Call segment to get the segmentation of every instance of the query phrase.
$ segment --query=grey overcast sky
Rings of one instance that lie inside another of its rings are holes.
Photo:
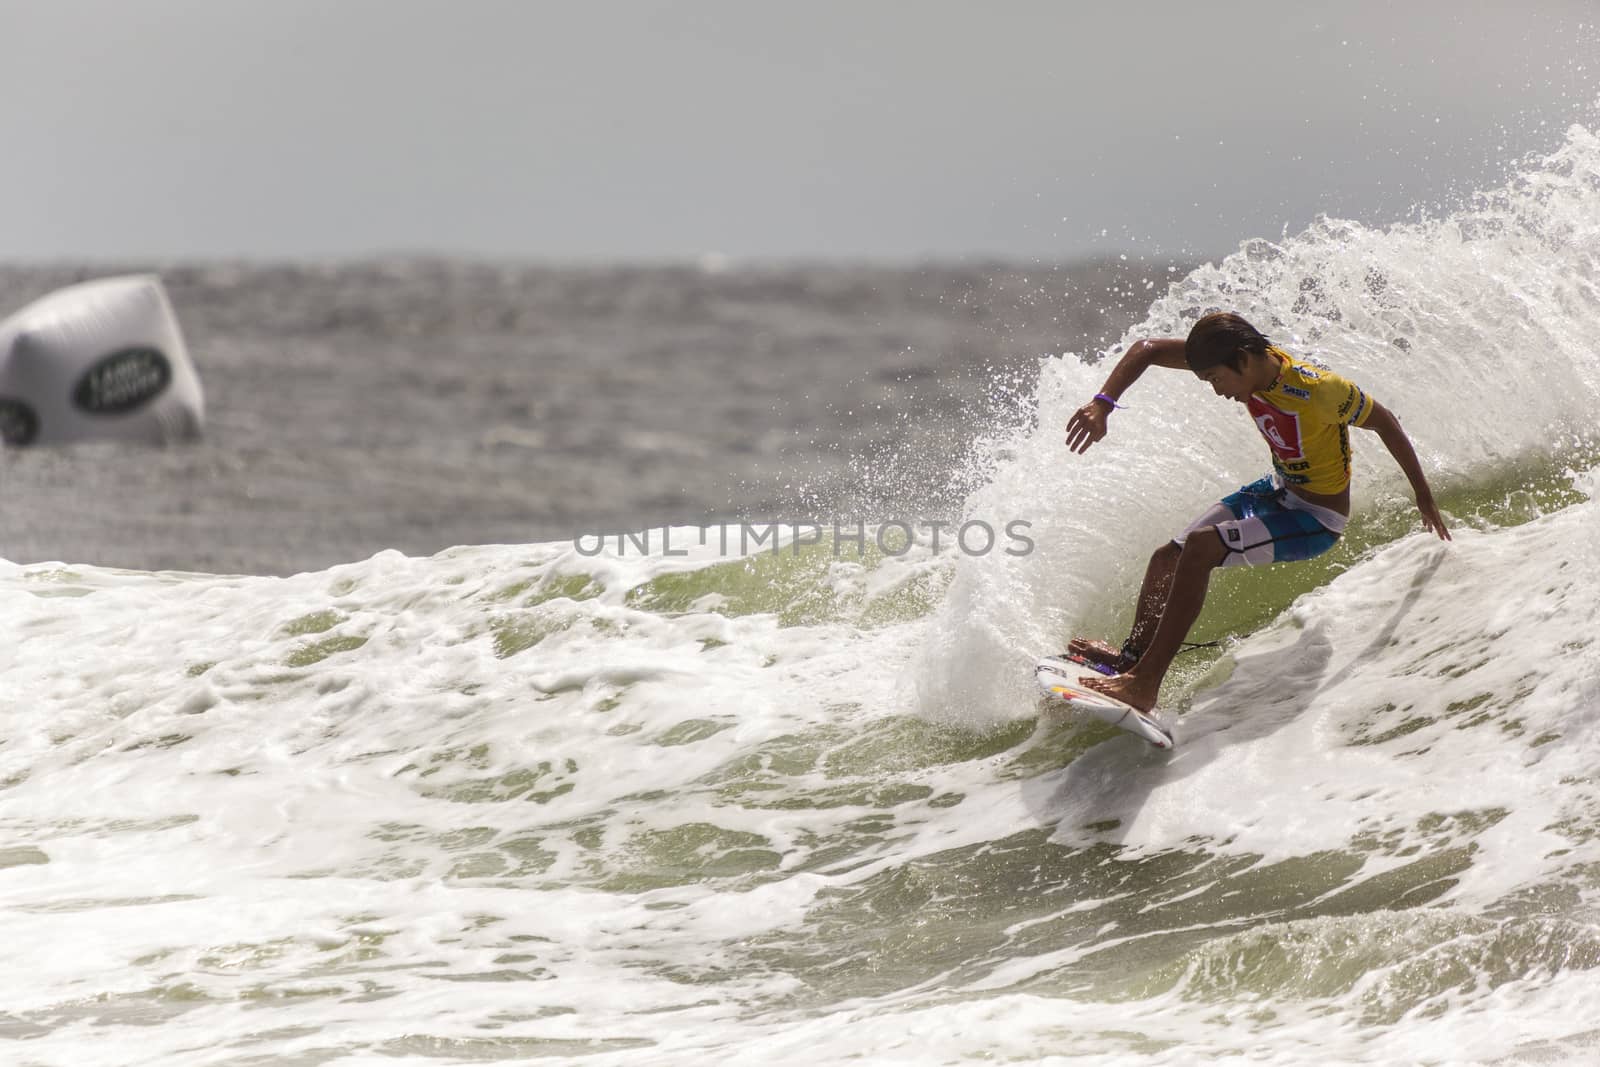
[[[1600,10],[1593,0],[1413,0],[1133,2],[881,0],[0,0],[1,259],[316,258],[435,252],[550,261],[689,258],[714,250],[738,258],[1070,258],[1099,250],[1214,256],[1248,238],[1301,229],[1319,211],[1381,224],[1498,180],[1518,154],[1555,149],[1570,122],[1595,123]]]

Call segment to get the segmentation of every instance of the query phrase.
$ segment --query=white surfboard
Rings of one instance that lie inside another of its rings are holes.
[[[1036,681],[1047,694],[1065,703],[1075,710],[1080,710],[1142,738],[1157,748],[1170,749],[1176,744],[1172,733],[1151,714],[1082,685],[1079,679],[1096,673],[1094,668],[1065,658],[1052,656],[1040,659],[1035,666]]]

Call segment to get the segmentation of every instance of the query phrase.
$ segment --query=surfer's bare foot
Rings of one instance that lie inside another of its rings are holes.
[[[1152,687],[1142,683],[1134,674],[1129,673],[1105,677],[1086,676],[1080,679],[1082,685],[1146,712],[1150,712],[1155,706],[1159,693],[1159,685]]]
[[[1079,657],[1089,662],[1114,669],[1120,669],[1130,665],[1124,663],[1121,651],[1104,642],[1085,638],[1074,638],[1068,643],[1067,654]]]

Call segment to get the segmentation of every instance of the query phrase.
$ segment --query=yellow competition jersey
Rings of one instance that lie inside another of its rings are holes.
[[[1372,401],[1352,382],[1330,371],[1295,358],[1275,346],[1268,351],[1282,360],[1282,370],[1271,388],[1251,394],[1246,405],[1270,448],[1275,469],[1286,483],[1320,494],[1337,494],[1349,485],[1351,476],[1348,426],[1360,426],[1372,411]]]

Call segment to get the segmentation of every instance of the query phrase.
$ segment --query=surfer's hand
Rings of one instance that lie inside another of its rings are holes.
[[[1069,422],[1066,431],[1066,444],[1070,451],[1080,454],[1086,451],[1090,446],[1105,436],[1107,432],[1107,411],[1098,400],[1093,400],[1076,411]]]
[[[1438,505],[1434,501],[1434,493],[1417,493],[1416,498],[1416,510],[1422,513],[1422,528],[1438,535],[1439,541],[1450,541],[1450,530],[1445,529],[1445,516],[1438,514]]]
[[[1425,529],[1435,533],[1440,539],[1448,541],[1452,539],[1440,512],[1430,493],[1423,493],[1418,495],[1417,503]]]

